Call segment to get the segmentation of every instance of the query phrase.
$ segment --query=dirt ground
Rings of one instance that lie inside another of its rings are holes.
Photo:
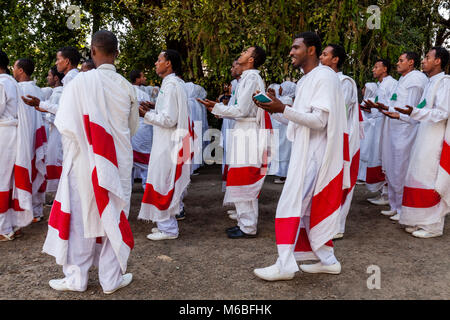
[[[254,268],[272,265],[277,257],[275,242],[274,223],[275,210],[282,186],[273,183],[273,177],[267,177],[259,202],[260,217],[258,237],[253,239],[227,239],[224,229],[234,225],[234,221],[229,219],[223,206],[219,166],[205,166],[200,171],[200,175],[194,176],[185,199],[186,219],[180,222],[180,235],[178,239],[155,242],[145,239],[153,225],[136,220],[143,192],[140,183],[135,183],[132,198],[132,207],[129,219],[135,240],[135,247],[129,259],[128,272],[132,272],[134,279],[131,285],[109,296],[104,295],[98,281],[97,269],[91,268],[88,289],[85,293],[57,292],[48,286],[48,280],[62,277],[62,267],[56,264],[54,258],[41,252],[47,229],[46,222],[37,223],[24,229],[25,236],[10,242],[0,243],[0,299],[111,299],[156,300],[189,299],[198,300],[297,299],[450,299],[450,219],[447,218],[444,236],[430,239],[417,239],[408,234],[398,225],[379,213],[384,207],[371,206],[365,199],[370,195],[363,186],[357,186],[351,210],[348,217],[345,238],[335,242],[335,252],[342,265],[342,273],[338,275],[315,275],[298,272],[292,281],[268,283],[255,277],[252,272]],[[381,274],[381,289],[368,289],[367,280],[371,275],[366,269],[372,265],[379,266]],[[50,208],[46,207],[45,211],[48,218]]]

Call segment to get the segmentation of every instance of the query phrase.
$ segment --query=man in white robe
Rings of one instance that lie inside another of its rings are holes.
[[[293,143],[287,178],[278,204],[275,221],[276,239],[279,257],[274,265],[264,268],[254,270],[255,276],[268,281],[287,280],[292,279],[298,269],[297,260],[321,260],[316,264],[299,266],[302,271],[310,273],[323,273],[340,274],[341,266],[334,255],[331,238],[337,233],[339,226],[339,216],[343,188],[348,187],[349,179],[344,179],[344,158],[344,144],[346,129],[346,120],[344,100],[338,76],[330,67],[319,65],[319,57],[321,50],[321,41],[318,35],[312,32],[304,32],[295,36],[290,54],[293,66],[297,68],[302,68],[305,75],[298,81],[294,104],[291,108],[269,94],[273,101],[268,103],[258,103],[259,106],[272,113],[281,112],[289,120],[288,129],[288,137]]]
[[[333,238],[334,240],[343,238],[345,230],[346,219],[350,210],[352,200],[358,172],[359,168],[360,150],[360,115],[356,82],[352,78],[345,75],[340,71],[346,59],[345,49],[341,45],[335,44],[329,44],[323,51],[320,57],[321,64],[328,66],[336,72],[340,80],[344,98],[346,111],[350,161],[350,188],[344,190],[342,201],[342,206],[340,216],[340,225],[339,232]]]
[[[36,133],[34,145],[34,152],[32,181],[33,187],[33,222],[40,222],[43,218],[43,206],[45,201],[46,179],[45,181],[46,172],[45,157],[47,146],[47,139],[44,120],[43,122],[42,113],[32,108],[28,108],[27,112],[33,124],[33,127]],[[42,99],[41,89],[31,80],[31,76],[34,71],[34,64],[32,60],[26,58],[17,60],[14,65],[13,74],[21,89],[24,96],[30,95]]]
[[[0,50],[0,146],[2,150],[8,150],[0,155],[0,242],[10,241],[23,235],[21,228],[31,224],[33,217],[31,173],[32,173],[32,160],[34,152],[34,145],[32,141],[34,134],[33,118],[29,117],[28,111],[28,107],[24,106],[20,98],[22,94],[20,87],[14,78],[8,74],[8,68],[9,60],[6,54]]]
[[[380,110],[363,107],[360,109],[365,111],[369,122],[371,125],[367,127],[367,135],[370,139],[369,146],[370,144],[368,159],[366,178],[366,186],[369,191],[374,192],[382,191],[380,195],[374,198],[366,199],[371,203],[377,205],[385,205],[389,204],[387,187],[382,165],[382,156],[381,154],[383,142],[383,129],[385,118]],[[389,61],[384,59],[379,59],[376,62],[372,71],[374,76],[378,81],[377,83],[378,87],[376,93],[375,102],[380,102],[384,104],[388,104],[396,85],[397,81],[389,75],[391,65]]]
[[[408,115],[413,120],[419,121],[419,125],[416,138],[412,148],[404,186],[401,213],[399,223],[408,226],[405,230],[417,238],[428,238],[437,237],[443,235],[445,217],[450,211],[450,128],[448,121],[450,110],[450,77],[443,72],[449,61],[449,51],[442,47],[432,47],[422,61],[422,68],[429,78],[420,100],[417,106],[394,107],[397,112],[384,112],[389,116],[395,119],[401,119],[401,115]]]
[[[131,189],[132,153],[131,138],[138,126],[138,107],[134,89],[128,81],[116,72],[114,61],[118,54],[118,41],[114,34],[108,31],[100,30],[93,35],[91,46],[92,57],[97,68],[88,72],[79,73],[65,88],[60,100],[55,124],[61,134],[64,153],[63,172],[49,219],[49,227],[43,251],[55,257],[57,263],[63,266],[64,278],[49,280],[49,285],[54,289],[60,291],[86,291],[90,268],[93,264],[98,266],[99,281],[104,293],[110,294],[132,282],[132,273],[125,274],[129,255],[134,245],[133,236],[127,219],[130,203]]]
[[[262,130],[271,126],[269,115],[259,110],[252,99],[253,94],[258,91],[265,92],[265,85],[257,69],[265,62],[266,56],[264,49],[254,45],[243,52],[238,60],[242,73],[236,95],[236,104],[228,105],[208,100],[200,100],[214,116],[226,117],[235,119],[234,130],[227,136],[232,141],[226,142],[230,147],[226,161],[229,165],[227,175],[227,181],[224,199],[224,205],[234,203],[237,214],[237,226],[226,229],[227,236],[232,239],[245,238],[254,238],[257,234],[258,210],[258,197],[265,179],[267,163],[264,158],[264,146],[257,141]],[[248,143],[242,139],[249,139]]]
[[[136,133],[132,138],[133,154],[133,172],[132,177],[134,182],[134,177],[137,176],[142,180],[142,184],[144,191],[148,173],[148,165],[150,157],[153,137],[153,125],[145,123],[144,118],[140,116],[139,121],[139,128]],[[136,96],[139,104],[152,102],[151,101],[150,97],[142,88],[146,81],[145,75],[139,70],[134,70],[129,74],[130,81],[135,89]]]
[[[407,170],[409,163],[411,150],[417,134],[418,122],[405,115],[401,114],[399,120],[395,119],[386,118],[383,129],[382,161],[388,187],[388,194],[390,209],[381,211],[381,214],[389,216],[391,220],[398,221],[401,215],[401,210],[403,195],[403,191]],[[400,55],[397,65],[397,71],[401,76],[389,101],[389,105],[385,105],[380,102],[376,103],[369,103],[372,107],[376,107],[380,110],[394,112],[394,107],[404,108],[406,105],[417,106],[422,95],[428,78],[422,72],[415,70],[415,66],[419,64],[419,56],[413,52],[405,52]]]
[[[178,52],[169,49],[160,53],[155,64],[156,73],[163,79],[154,110],[150,110],[144,106],[140,105],[140,115],[144,117],[144,122],[153,125],[153,138],[152,149],[148,169],[148,176],[139,214],[138,219],[155,221],[157,225],[147,237],[150,240],[161,240],[176,239],[180,233],[176,216],[180,213],[180,203],[190,181],[190,173],[192,142],[188,113],[188,104],[184,81],[176,75],[181,72],[181,58]]]

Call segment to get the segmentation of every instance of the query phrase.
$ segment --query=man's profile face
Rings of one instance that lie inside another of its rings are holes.
[[[397,64],[397,72],[400,74],[402,74],[410,69],[410,65],[411,61],[410,59],[409,61],[406,54],[402,54],[401,56],[400,54]]]
[[[138,85],[144,85],[146,84],[146,80],[147,80],[143,72],[142,73],[141,71],[140,76],[138,79]]]
[[[56,83],[55,76],[54,77],[51,71],[52,70],[49,70],[48,73],[47,78],[47,82],[49,87],[54,87]]]
[[[440,61],[437,60],[435,56],[435,50],[430,50],[425,56],[423,60],[422,61],[422,68],[423,72],[427,73],[433,70],[433,69]]]
[[[165,57],[164,52],[161,52],[158,57],[158,59],[155,63],[155,70],[156,72],[159,76],[165,74],[168,68],[168,62]]]
[[[290,52],[291,62],[294,68],[300,68],[304,63],[307,60],[308,48],[305,44],[303,38],[295,38],[293,42]]]
[[[332,67],[335,63],[333,60],[333,49],[330,45],[323,50],[323,51],[320,57],[319,57],[321,64],[330,67]]]
[[[59,50],[56,55],[56,60],[55,64],[57,68],[57,71],[61,73],[65,73],[64,72],[70,63],[68,59],[62,56],[61,52]]]
[[[19,68],[18,65],[18,61],[16,61],[13,66],[13,76],[16,80],[17,82],[18,80],[18,79],[23,72],[23,69]]]
[[[249,48],[242,52],[239,58],[238,59],[238,63],[240,66],[243,65],[247,64],[249,61],[249,59],[253,59],[252,54],[253,56],[254,47],[249,47]]]
[[[240,76],[241,74],[240,66],[237,60],[233,62],[231,69],[231,74],[233,78],[236,78]]]
[[[385,67],[383,63],[381,61],[377,61],[374,66],[372,71],[373,73],[373,77],[375,78],[379,78],[383,73],[387,72],[387,67]]]

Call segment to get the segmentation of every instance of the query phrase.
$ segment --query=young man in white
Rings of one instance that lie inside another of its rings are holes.
[[[345,230],[346,219],[349,212],[359,169],[360,151],[360,127],[359,110],[357,88],[355,81],[351,78],[345,75],[340,71],[345,61],[346,57],[345,49],[341,45],[333,44],[329,44],[323,51],[320,57],[321,64],[328,66],[336,72],[341,82],[344,97],[347,119],[348,141],[350,160],[350,188],[344,190],[342,205],[340,216],[340,224],[339,233],[335,235],[333,239],[339,239],[343,238]]]
[[[253,94],[258,91],[265,92],[265,85],[257,69],[265,62],[266,56],[265,52],[261,47],[253,46],[244,51],[238,59],[239,66],[242,73],[236,93],[236,102],[232,105],[227,105],[208,100],[200,100],[214,116],[235,118],[234,130],[228,136],[232,141],[227,143],[231,150],[227,150],[228,154],[226,162],[229,163],[227,175],[226,191],[224,198],[224,205],[234,203],[237,214],[237,226],[225,230],[229,238],[254,238],[257,234],[258,208],[258,197],[266,176],[265,164],[262,155],[264,149],[258,142],[259,129],[266,129],[266,120],[263,110],[259,110],[252,99]],[[247,137],[255,137],[254,141],[248,143],[240,140]]]
[[[277,208],[275,222],[276,241],[278,250],[278,259],[274,265],[264,268],[254,270],[255,275],[267,281],[290,280],[298,269],[297,260],[321,260],[316,264],[299,266],[302,271],[310,273],[323,273],[340,274],[341,266],[334,255],[332,239],[339,229],[339,218],[343,189],[349,186],[349,179],[343,179],[348,173],[344,172],[344,155],[344,143],[346,131],[346,119],[344,99],[338,75],[331,68],[318,64],[321,50],[321,39],[313,32],[304,32],[295,36],[290,54],[294,68],[302,68],[304,75],[298,82],[295,100],[292,107],[283,104],[274,96],[269,95],[273,102],[257,104],[271,113],[282,113],[289,121],[287,134],[292,143],[292,149],[287,178]]]
[[[444,47],[432,47],[422,61],[422,68],[428,77],[428,82],[417,106],[395,107],[396,112],[384,112],[389,116],[395,119],[400,119],[402,114],[408,115],[411,119],[419,121],[419,125],[416,138],[411,151],[410,161],[406,175],[401,212],[399,223],[408,226],[405,230],[418,238],[431,238],[443,235],[445,217],[450,211],[450,128],[448,124],[448,120],[450,109],[450,77],[443,72],[449,61],[449,53]]]
[[[127,218],[130,204],[131,188],[132,155],[131,138],[138,126],[138,106],[134,89],[128,81],[116,72],[114,62],[118,54],[118,41],[114,34],[105,30],[100,30],[93,35],[91,46],[92,57],[97,68],[88,72],[79,73],[65,88],[61,97],[55,120],[55,124],[61,134],[64,153],[63,170],[55,200],[50,214],[48,231],[43,251],[55,257],[57,263],[63,266],[64,278],[49,280],[49,285],[54,289],[60,291],[85,291],[87,287],[90,267],[94,264],[98,266],[99,280],[105,294],[110,294],[132,282],[132,273],[125,274],[129,255],[134,245],[133,237]]]
[[[394,119],[386,118],[383,130],[382,161],[388,187],[388,194],[390,209],[381,211],[383,215],[391,216],[391,220],[398,221],[401,215],[401,210],[404,184],[410,159],[411,150],[417,135],[418,122],[402,114],[398,120]],[[379,103],[368,102],[369,106],[377,108],[382,111],[388,111],[393,112],[395,107],[403,108],[407,105],[417,106],[422,95],[428,78],[421,72],[414,69],[419,63],[419,56],[413,52],[405,52],[400,55],[397,64],[397,72],[401,74],[388,105],[378,102]]]
[[[163,80],[155,106],[155,110],[150,110],[144,105],[140,105],[140,115],[144,118],[144,122],[153,125],[153,135],[152,152],[149,160],[147,181],[138,219],[149,220],[157,223],[157,227],[152,229],[151,233],[146,236],[150,240],[157,240],[176,239],[180,233],[176,216],[180,211],[180,203],[190,181],[190,173],[192,142],[188,117],[188,104],[184,81],[176,75],[181,73],[181,58],[178,52],[169,49],[160,53],[155,64],[156,72]]]
[[[381,111],[362,106],[361,110],[366,111],[366,117],[372,125],[367,127],[367,137],[371,138],[369,151],[366,178],[366,186],[369,191],[373,192],[377,192],[381,190],[381,194],[374,198],[366,199],[371,203],[377,205],[384,205],[389,204],[387,187],[382,165],[382,157],[381,153],[383,148],[383,130],[385,119]],[[384,104],[388,104],[397,83],[395,79],[389,75],[391,65],[389,61],[384,59],[379,59],[376,62],[372,71],[374,76],[378,81],[377,83],[378,87],[376,93],[375,102],[380,102]],[[364,101],[365,105],[368,102]]]

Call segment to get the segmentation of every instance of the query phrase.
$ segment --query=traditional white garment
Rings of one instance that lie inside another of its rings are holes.
[[[202,143],[203,149],[207,146],[208,142],[203,139],[205,137],[205,133],[209,128],[209,126],[207,116],[207,110],[203,105],[199,104],[201,108],[202,130],[202,137],[203,142]],[[202,100],[204,100],[207,96],[207,92],[204,88],[197,84],[196,89],[196,93],[198,98]],[[203,167],[204,163],[202,163]]]
[[[67,280],[74,289],[82,290],[86,288],[89,267],[98,260],[100,283],[105,291],[116,288],[120,283],[122,274],[126,271],[128,257],[134,245],[133,236],[127,219],[129,210],[131,191],[132,152],[131,137],[137,129],[138,121],[138,106],[134,89],[128,81],[117,73],[114,65],[104,64],[94,69],[80,74],[67,85],[61,97],[55,124],[61,134],[64,153],[63,169],[55,200],[49,218],[49,227],[43,251],[55,257],[57,263],[62,265]]]
[[[343,189],[349,187],[348,171],[346,174],[344,163],[349,160],[349,154],[344,151],[346,128],[345,104],[340,82],[336,73],[330,67],[319,65],[301,78],[297,85],[294,104],[292,108],[286,107],[283,115],[289,120],[287,136],[292,142],[292,149],[287,178],[277,208],[275,222],[276,240],[279,256],[276,263],[281,273],[292,273],[298,271],[296,260],[309,260],[320,259],[323,264],[329,265],[337,262],[333,252],[332,237],[339,231],[339,218]]]
[[[48,125],[49,131],[48,146],[46,155],[45,159],[46,165],[46,177],[47,183],[46,192],[56,192],[59,183],[59,179],[61,175],[62,170],[63,154],[62,147],[61,136],[58,131],[54,124],[55,114],[49,112],[45,114],[45,120]],[[63,91],[63,86],[53,88],[52,94],[48,100],[48,104],[58,106],[60,97]]]
[[[227,157],[227,150],[231,147],[228,143],[226,137],[227,139],[227,134],[228,130],[234,129],[235,120],[232,118],[223,117],[223,120],[221,130],[221,138],[220,145],[223,149],[222,170],[222,191],[225,192],[226,181],[227,177],[228,169],[228,165],[226,161]],[[239,82],[236,78],[231,83],[231,96],[227,106],[233,106],[237,104],[236,96],[236,92]]]
[[[149,220],[160,222],[172,219],[180,212],[180,203],[182,196],[190,181],[190,170],[192,143],[192,137],[189,128],[188,105],[184,81],[173,73],[164,77],[154,110],[147,112],[144,118],[145,123],[153,124],[153,137],[152,150],[149,163],[147,181],[138,219]]]
[[[232,105],[226,105],[217,102],[212,110],[213,114],[223,117],[234,118],[235,122],[234,129],[228,131],[227,144],[229,145],[226,162],[228,166],[226,189],[224,200],[224,205],[234,203],[236,207],[238,225],[243,233],[256,235],[258,213],[256,200],[258,197],[266,176],[268,163],[267,144],[272,142],[265,129],[272,129],[269,114],[256,106],[253,101],[252,96],[256,91],[265,92],[265,86],[258,70],[250,69],[242,73],[236,93],[236,103]]]
[[[341,82],[346,110],[348,137],[348,144],[350,159],[350,188],[344,189],[343,193],[342,204],[340,216],[340,224],[339,233],[345,233],[345,227],[346,219],[350,209],[359,168],[360,158],[360,113],[358,101],[357,85],[353,79],[345,75],[339,71],[338,76]]]
[[[425,88],[419,104],[412,112],[410,116],[412,119],[420,122],[416,138],[412,148],[410,161],[406,177],[403,196],[402,211],[399,222],[404,225],[417,226],[430,232],[439,234],[443,233],[445,215],[450,213],[450,128],[448,121],[450,110],[450,77],[442,72],[431,77]]]
[[[369,191],[374,192],[381,190],[385,183],[385,175],[382,169],[382,158],[381,153],[383,141],[382,132],[383,134],[383,127],[385,119],[384,115],[377,109],[371,109],[371,113],[366,113],[366,118],[369,125],[365,128],[367,133],[368,144],[369,142],[368,159],[366,177],[366,186]],[[388,76],[383,78],[381,84],[379,81],[374,102],[379,102],[389,106],[390,97],[391,98],[397,82],[394,78]]]
[[[0,234],[8,234],[14,231],[18,228],[24,227],[31,223],[33,216],[31,174],[32,176],[32,161],[34,154],[34,147],[33,140],[35,136],[34,124],[33,121],[36,118],[29,117],[29,107],[25,106],[21,98],[23,94],[18,84],[10,75],[4,74],[0,74],[0,137],[0,147],[8,152],[3,152],[0,161],[1,168],[0,173]]]
[[[203,163],[203,159],[202,155],[203,151],[203,140],[204,120],[205,122],[203,110],[207,109],[196,100],[196,99],[200,97],[201,92],[200,91],[201,87],[191,82],[184,84],[187,91],[188,103],[189,116],[191,124],[192,129],[194,134],[193,141],[193,149],[194,155],[192,161],[191,169],[191,173],[199,168]]]
[[[361,139],[360,144],[360,162],[358,176],[358,180],[365,181],[366,179],[367,167],[373,135],[374,131],[370,129],[373,121],[369,120],[367,112],[361,112],[361,114],[363,119],[362,123],[364,135]],[[376,91],[378,87],[376,83],[370,82],[365,84],[365,92],[363,100],[369,100],[374,102],[376,95]],[[361,105],[366,105],[363,101]]]
[[[133,135],[131,141],[133,149],[133,169],[137,174],[138,177],[142,179],[142,184],[144,191],[147,178],[148,170],[148,165],[150,157],[151,150],[153,138],[153,126],[144,122],[144,118],[140,116],[139,121],[139,127],[135,135]],[[135,90],[137,99],[139,103],[143,101],[150,101],[150,96],[138,86],[134,85]]]
[[[50,98],[53,93],[53,88],[49,87],[43,87],[42,89],[41,87],[42,96],[43,100],[47,100],[50,99]]]
[[[43,205],[45,201],[46,182],[45,178],[46,172],[45,155],[47,151],[47,138],[45,124],[43,120],[42,113],[37,111],[32,107],[28,107],[27,112],[31,120],[31,122],[35,131],[34,152],[34,157],[32,165],[33,205],[33,213],[34,217],[43,217]],[[18,82],[24,96],[30,95],[42,99],[41,90],[35,83],[34,81],[25,81],[21,82]]]
[[[270,164],[268,175],[275,175],[281,177],[286,177],[291,151],[291,142],[287,138],[286,133],[288,121],[281,113],[275,113],[271,115],[272,126],[274,130],[278,132],[278,148],[274,147],[276,151]],[[296,89],[296,83],[289,81],[285,81],[280,85],[282,88],[282,94],[278,97],[283,104],[292,105]],[[279,89],[275,91],[279,94]]]
[[[411,150],[417,134],[418,122],[407,116],[400,113],[400,120],[392,119],[386,117],[383,130],[382,161],[383,167],[388,185],[388,193],[391,210],[401,214],[401,210],[404,184],[410,159]],[[407,105],[414,106],[418,105],[424,89],[428,81],[426,75],[419,71],[413,70],[404,76],[400,77],[395,88],[389,104],[389,111],[396,112],[395,107],[403,108]]]

